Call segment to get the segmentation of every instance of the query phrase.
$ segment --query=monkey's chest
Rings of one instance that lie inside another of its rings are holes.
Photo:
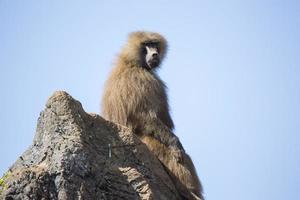
[[[132,94],[128,93],[128,95],[132,95],[132,96],[128,98],[134,98],[134,102],[136,103],[136,109],[139,110],[143,111],[152,110],[158,111],[161,106],[164,99],[164,88],[162,88],[160,84],[155,80],[134,80],[136,81],[132,83],[134,87],[132,87]]]

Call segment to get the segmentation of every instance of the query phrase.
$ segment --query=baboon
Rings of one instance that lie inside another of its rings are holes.
[[[166,86],[156,73],[156,69],[158,68],[166,53],[167,47],[167,43],[164,37],[157,33],[140,31],[131,33],[126,44],[119,55],[115,67],[106,83],[105,89],[102,101],[102,115],[106,119],[128,127],[137,135],[158,158],[163,164],[166,169],[174,181],[177,189],[184,187],[186,192],[179,190],[184,199],[190,199],[196,195],[203,200],[202,192],[202,188],[191,159],[182,146],[177,136],[172,132],[174,125],[169,112],[168,98],[166,92]]]

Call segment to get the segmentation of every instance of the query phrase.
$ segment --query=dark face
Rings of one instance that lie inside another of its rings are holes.
[[[159,42],[146,42],[142,44],[142,54],[144,62],[145,67],[149,70],[151,70],[159,66],[161,58],[160,60]]]

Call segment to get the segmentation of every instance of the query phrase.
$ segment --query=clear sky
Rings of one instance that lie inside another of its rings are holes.
[[[113,65],[113,61],[126,39],[129,32],[137,30],[157,31],[164,35],[169,42],[169,52],[159,74],[169,87],[170,104],[178,135],[187,151],[193,159],[204,187],[205,195],[208,200],[266,200],[298,199],[300,195],[300,31],[300,1],[292,0],[278,1],[254,0],[226,1],[220,0],[196,1],[120,1],[42,1],[0,0],[0,101],[1,105],[0,120],[1,129],[0,174],[4,173],[32,142],[39,113],[43,110],[48,97],[56,90],[65,90],[82,103],[86,112],[99,112],[103,85]]]

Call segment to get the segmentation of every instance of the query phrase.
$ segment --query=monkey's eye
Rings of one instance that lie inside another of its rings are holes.
[[[145,55],[147,52],[146,46],[143,46],[142,49],[142,53]]]
[[[157,53],[160,53],[160,49],[161,48],[157,47]]]

